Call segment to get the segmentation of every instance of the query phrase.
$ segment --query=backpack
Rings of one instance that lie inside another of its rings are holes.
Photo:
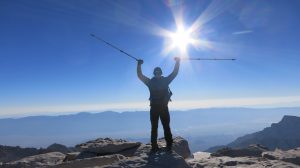
[[[168,101],[170,101],[171,103],[171,100],[172,102],[171,97],[173,94],[169,87],[168,88],[168,96],[167,94]]]
[[[171,97],[173,94],[168,85],[166,89],[167,90],[165,90],[162,92],[157,92],[159,93],[154,95],[162,95],[158,97],[162,97],[160,98],[155,98],[155,96],[151,94],[154,92],[151,92],[151,86],[149,86],[150,94],[149,101],[150,99],[151,104],[163,104],[167,105],[170,100],[171,102]],[[153,78],[150,80],[154,80]]]

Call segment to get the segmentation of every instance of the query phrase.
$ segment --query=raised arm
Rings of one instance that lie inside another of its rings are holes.
[[[137,69],[137,75],[140,80],[146,85],[148,86],[148,85],[150,81],[150,79],[148,77],[144,76],[142,72],[141,65],[143,64],[143,60],[138,60]]]
[[[180,58],[179,57],[175,57],[174,59],[176,62],[176,64],[175,64],[173,72],[168,76],[167,75],[168,83],[171,83],[173,79],[177,76],[179,70],[180,64]]]

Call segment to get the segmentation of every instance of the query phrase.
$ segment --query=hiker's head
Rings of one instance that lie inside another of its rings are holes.
[[[154,67],[153,75],[154,73],[154,77],[161,77],[162,73],[162,71],[160,67],[156,67],[155,69]]]

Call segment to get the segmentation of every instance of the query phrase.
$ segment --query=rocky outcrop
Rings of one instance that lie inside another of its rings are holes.
[[[173,139],[174,144],[173,145],[173,149],[174,151],[185,159],[191,157],[192,155],[189,148],[188,141],[183,138],[179,136]],[[158,140],[158,145],[161,147],[166,146],[166,142],[165,142],[164,138],[162,138]]]
[[[81,153],[79,152],[70,152],[72,153],[67,153],[64,159],[64,162],[69,161],[71,161],[76,160],[77,156]]]
[[[38,149],[34,148],[23,148],[18,146],[14,147],[10,146],[1,146],[0,144],[0,162],[10,162],[15,161],[21,159],[25,157],[42,154],[52,152],[60,152],[65,154],[71,152],[71,150],[65,146],[60,144],[56,144],[56,143],[47,147],[46,149],[42,148]]]
[[[169,167],[176,168],[190,168],[189,164],[184,159],[190,156],[191,156],[190,150],[187,141],[181,137],[175,137],[174,140],[174,147],[172,151],[168,151],[165,146],[166,146],[164,139],[160,139],[158,140],[158,144],[160,149],[156,152],[151,152],[151,145],[149,144],[143,144],[135,151],[134,156],[130,157],[128,157],[125,159],[115,163],[111,165],[104,166],[103,168],[118,168],[122,167],[139,168],[171,168]]]
[[[71,150],[67,147],[64,145],[55,143],[51,145],[46,148],[47,151],[52,152],[60,152],[65,154],[71,152]]]
[[[60,152],[53,152],[26,157],[17,161],[1,164],[1,168],[37,167],[42,168],[46,167],[61,168],[146,168],[198,168],[237,167],[264,168],[265,167],[284,167],[295,168],[300,166],[300,148],[286,151],[279,150],[269,151],[266,147],[259,145],[251,145],[245,148],[224,148],[214,153],[202,152],[198,152],[191,155],[188,143],[183,137],[175,137],[173,150],[167,150],[165,142],[162,138],[158,140],[159,149],[156,153],[151,151],[151,145],[137,142],[130,142],[123,140],[119,140],[107,138],[101,138],[87,142],[82,144],[76,145],[76,148],[82,152],[75,152],[67,153],[66,155]]]
[[[121,161],[121,160],[125,159],[125,156],[118,154],[112,154],[114,155],[109,155],[101,156],[90,158],[74,160],[70,162],[66,162],[53,166],[50,167],[53,168],[77,168],[94,167],[98,167],[106,165],[109,165],[115,162]]]
[[[194,154],[194,158],[187,161],[191,167],[196,168],[201,168],[205,167],[206,168],[234,166],[235,167],[244,167],[257,168],[272,167],[276,168],[280,167],[285,167],[294,168],[299,167],[300,149],[296,149],[285,151],[280,150],[272,151],[265,151],[268,149],[260,145],[252,145],[246,148],[237,148],[239,149],[226,148],[219,150],[216,152],[211,154],[206,152],[198,152]]]
[[[187,141],[181,137],[174,137],[174,148],[172,151],[168,151],[165,147],[165,141],[159,138],[158,142],[160,150],[155,153],[151,152],[151,144],[143,144],[139,142],[129,142],[121,139],[101,138],[76,145],[75,149],[81,152],[73,152],[65,154],[58,152],[54,152],[27,157],[20,160],[4,164],[5,168],[26,167],[49,167],[49,166],[57,168],[73,168],[96,167],[102,166],[107,167],[156,167],[161,168],[165,167],[182,168],[186,168],[190,167],[184,159],[191,156],[190,150]],[[51,149],[66,149],[59,145],[52,145]]]
[[[151,144],[142,144],[138,142],[128,142],[124,140],[115,140],[108,138],[100,138],[96,140],[91,141],[81,144],[75,146],[80,152],[76,159],[82,160],[86,158],[90,158],[102,155],[114,153],[121,154],[127,156],[129,156],[124,159],[111,165],[107,165],[106,167],[147,167],[151,166],[156,167],[165,167],[170,166],[176,168],[176,167],[180,168],[189,167],[184,159],[189,157],[191,154],[187,141],[181,137],[175,137],[174,139],[173,152],[168,152],[165,148],[166,144],[163,138],[158,140],[158,144],[161,150],[156,153],[151,153]]]
[[[102,138],[98,138],[98,139],[86,142],[75,146],[76,149],[81,152],[91,152],[96,153],[102,155],[120,152],[121,151],[139,146],[142,143],[138,142],[129,142],[125,140],[120,139]]]
[[[299,166],[290,163],[277,160],[272,160],[256,157],[233,157],[235,158],[224,156],[220,157],[204,156],[200,157],[198,156],[196,160],[196,158],[187,160],[187,163],[193,168],[211,168],[234,167],[238,167],[257,168],[267,168],[265,167],[274,168],[299,168]]]
[[[139,142],[129,142],[125,140],[120,139],[102,138],[98,138],[98,139],[86,142],[86,143],[79,144],[74,147],[80,152],[76,159],[80,159],[89,158],[93,157],[106,155],[111,154],[117,154],[115,153],[122,154],[126,153],[129,155],[134,153],[134,151],[142,144]],[[130,152],[127,151],[132,151]]]
[[[278,149],[274,151],[263,152],[262,157],[267,159],[274,160],[279,160],[291,163],[296,164],[300,166],[300,148],[296,148],[296,149],[289,150],[287,151],[283,151]]]
[[[128,157],[125,159],[110,165],[103,166],[103,168],[118,168],[122,167],[135,168],[190,168],[190,167],[183,157],[179,155],[174,151],[168,151],[164,148],[161,148],[158,152],[154,153],[151,152],[151,147],[148,143],[148,145],[141,145],[137,151],[135,156],[131,157]]]
[[[18,146],[14,147],[10,146],[4,146],[0,145],[0,162],[4,162],[2,163],[18,160],[25,157],[39,154],[46,153],[47,153],[47,150],[43,149],[29,148],[22,148]]]
[[[255,145],[251,145],[245,148],[230,148],[226,147],[215,152],[210,155],[218,157],[222,156],[235,157],[248,157],[246,156],[253,157],[261,157],[261,154],[264,152],[268,151],[268,148],[265,147],[257,144]]]
[[[1,166],[4,168],[21,168],[19,167],[25,168],[40,167],[38,168],[46,167],[59,164],[62,163],[65,157],[66,156],[62,153],[58,152],[52,152],[48,153],[42,154],[26,157],[20,160],[7,163]]]

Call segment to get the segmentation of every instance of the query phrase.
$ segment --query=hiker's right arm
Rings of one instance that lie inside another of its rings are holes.
[[[177,75],[179,70],[180,64],[180,57],[175,57],[174,59],[176,62],[173,72],[168,76],[167,75],[167,79],[168,83],[172,83],[171,82]]]
[[[143,64],[143,60],[138,60],[137,69],[137,75],[140,80],[145,84],[148,86],[150,79],[148,77],[144,76],[142,72],[141,65]]]

